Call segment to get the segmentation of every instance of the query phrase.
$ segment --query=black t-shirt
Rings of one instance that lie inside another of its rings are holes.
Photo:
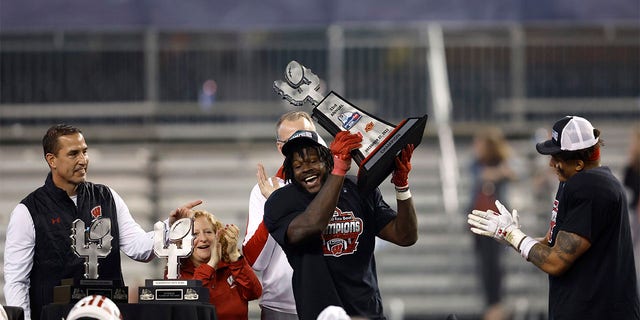
[[[291,221],[305,210],[316,195],[309,193],[292,183],[275,191],[269,198],[265,204],[264,222],[270,233],[283,249],[294,272],[292,281],[298,316],[302,319],[316,319],[318,314],[327,306],[332,305],[342,306],[350,316],[361,316],[371,319],[384,319],[380,294],[378,285],[374,255],[375,238],[382,228],[395,218],[396,212],[383,200],[378,188],[365,198],[360,195],[353,177],[346,177],[338,204],[333,216],[322,237],[311,239],[300,245],[289,245],[286,240],[286,232]]]
[[[636,277],[625,193],[621,184],[612,174],[608,167],[599,167],[577,173],[565,182],[560,183],[554,204],[549,232],[550,245],[554,246],[558,231],[564,231],[579,235],[589,240],[592,245],[562,276],[549,276],[549,312],[554,320],[569,319],[640,319],[640,310],[636,285]]]

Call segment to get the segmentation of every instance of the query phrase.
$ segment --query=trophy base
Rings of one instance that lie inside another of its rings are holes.
[[[186,280],[176,279],[172,280],[160,279],[156,280],[150,279],[146,279],[144,287],[139,287],[138,292],[138,303],[164,303],[168,302],[177,303],[181,302],[186,303],[209,303],[209,292],[208,288],[202,287],[201,280]]]
[[[354,156],[354,160],[358,163],[359,168],[357,182],[360,193],[367,194],[380,185],[382,181],[388,177],[393,171],[395,167],[395,159],[406,145],[412,144],[416,147],[419,145],[423,137],[428,116],[424,115],[423,117],[419,117],[407,118],[397,125],[391,133],[386,138],[367,158],[359,159],[358,155]]]
[[[67,304],[74,303],[89,295],[102,295],[107,297],[117,303],[128,303],[128,287],[121,284],[121,280],[119,284],[114,284],[114,280],[83,279],[77,282],[72,279],[62,279],[61,285],[54,287],[53,296],[53,303],[62,304]]]

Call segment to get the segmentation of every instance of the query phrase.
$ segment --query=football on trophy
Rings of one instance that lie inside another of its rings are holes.
[[[100,218],[93,221],[90,227],[89,238],[89,240],[99,240],[103,238],[108,234],[110,233],[111,227],[110,219],[109,219]]]
[[[169,233],[169,238],[171,241],[175,241],[183,239],[192,229],[192,218],[182,218],[175,222],[171,227]]]
[[[285,75],[285,79],[289,85],[294,88],[298,88],[303,83],[304,77],[304,71],[303,67],[299,63],[295,61],[291,61],[286,68]]]

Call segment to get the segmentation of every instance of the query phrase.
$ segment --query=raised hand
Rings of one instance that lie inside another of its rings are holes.
[[[395,168],[393,172],[391,181],[395,186],[397,190],[405,189],[409,187],[408,179],[408,175],[412,167],[410,162],[415,146],[412,144],[408,144],[402,149],[401,153],[395,160]]]
[[[510,214],[506,215],[503,215],[492,210],[483,211],[479,210],[473,210],[471,214],[468,215],[468,224],[471,225],[470,230],[476,234],[495,238],[499,240],[503,240],[508,232],[513,228],[515,228],[515,224]]]
[[[506,214],[511,216],[516,227],[516,228],[520,228],[521,227],[519,223],[519,216],[517,210],[515,209],[511,212],[509,212],[507,208],[498,200],[496,200],[495,204],[501,214]]]
[[[220,239],[222,235],[222,230],[219,229],[216,233],[212,240],[210,244],[211,256],[207,264],[213,268],[217,268],[216,267],[218,263],[222,258],[222,245],[220,241]]]
[[[182,218],[185,218],[190,217],[191,213],[191,209],[199,205],[204,201],[200,200],[196,200],[187,203],[180,207],[174,210],[169,213],[169,226],[173,225],[174,222]]]
[[[266,198],[268,198],[272,192],[279,188],[278,178],[275,176],[268,178],[265,172],[264,166],[260,162],[257,166],[257,172],[256,174],[258,187],[259,187],[262,195]]]
[[[332,174],[342,176],[346,175],[346,172],[349,170],[351,162],[351,151],[360,147],[361,147],[362,137],[361,133],[352,134],[348,131],[339,131],[336,135],[330,146],[330,149],[334,158],[334,166]]]
[[[225,228],[220,230],[222,234],[221,236],[225,238],[227,243],[227,247],[225,248],[226,252],[229,256],[230,262],[234,262],[238,260],[240,256],[240,252],[238,246],[239,233],[239,229],[236,225],[232,224],[225,227]]]
[[[526,237],[520,230],[518,213],[515,209],[511,213],[497,199],[495,203],[500,212],[495,212],[491,210],[484,211],[478,210],[473,210],[468,216],[468,223],[471,227],[470,230],[474,233],[479,235],[492,237],[499,240],[504,240],[517,249],[519,249],[520,242]]]

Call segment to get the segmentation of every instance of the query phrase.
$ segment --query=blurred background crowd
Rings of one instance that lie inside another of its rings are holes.
[[[474,177],[468,171],[477,156],[473,140],[488,128],[494,129],[509,147],[510,174],[502,198],[520,212],[523,230],[541,237],[547,229],[557,179],[547,169],[548,159],[535,153],[534,142],[547,139],[553,122],[565,115],[582,115],[601,131],[605,143],[602,159],[622,181],[627,166],[638,168],[637,130],[640,125],[640,4],[637,0],[487,1],[381,1],[289,1],[175,1],[113,0],[101,1],[49,0],[4,0],[0,2],[0,242],[4,242],[10,211],[24,196],[43,183],[48,169],[42,158],[41,137],[51,124],[62,122],[82,128],[92,157],[88,180],[113,186],[128,204],[135,219],[148,230],[178,203],[201,198],[219,219],[245,227],[248,210],[249,193],[255,182],[256,163],[262,163],[273,174],[283,158],[275,151],[275,122],[281,114],[294,108],[273,91],[273,81],[282,79],[286,64],[295,59],[321,77],[325,94],[332,90],[367,112],[393,123],[427,113],[430,117],[422,144],[415,151],[411,178],[414,201],[419,214],[420,241],[410,249],[379,245],[377,259],[382,296],[390,319],[443,319],[450,312],[472,320],[487,311],[485,289],[474,254],[474,240],[466,226],[466,209],[473,199]],[[546,319],[547,277],[512,253],[502,259],[500,304],[516,319]],[[147,278],[160,278],[163,261],[141,264],[124,259],[127,284],[135,288]],[[379,186],[388,199],[393,199],[393,186],[386,182]],[[258,308],[252,303],[249,316],[256,317]],[[320,131],[328,142],[331,136]],[[311,106],[298,107],[310,112]]]

